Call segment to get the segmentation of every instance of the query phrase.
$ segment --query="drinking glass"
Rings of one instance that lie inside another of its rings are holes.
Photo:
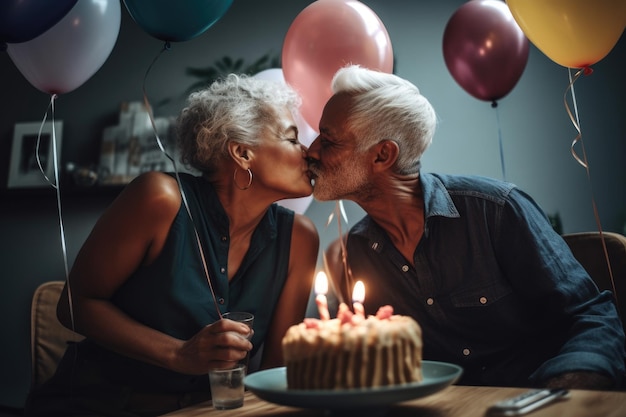
[[[213,407],[218,410],[224,410],[238,408],[243,406],[244,398],[244,379],[246,372],[246,366],[242,364],[238,364],[234,368],[226,369],[215,369],[209,370],[209,377],[211,394]]]
[[[243,323],[247,325],[251,329],[253,329],[254,317],[253,313],[243,312],[229,312],[222,314],[222,318]],[[250,333],[248,339],[251,339],[253,333]]]
[[[223,314],[222,313],[222,318],[231,320],[243,323],[247,325],[251,329],[253,329],[254,317],[253,313],[245,312],[228,312]],[[249,364],[249,358],[250,354],[248,353],[243,359],[238,362],[238,364],[246,365],[246,369]],[[252,337],[252,332],[250,332],[247,338],[249,341]]]

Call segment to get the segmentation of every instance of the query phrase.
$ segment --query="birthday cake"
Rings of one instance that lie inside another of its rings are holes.
[[[381,307],[376,315],[364,316],[352,313],[345,304],[341,304],[336,318],[327,320],[307,319],[300,323],[289,328],[282,341],[283,354],[286,365],[288,389],[337,389],[366,388],[417,382],[422,380],[421,364],[422,360],[422,340],[421,329],[417,322],[408,316],[394,315],[392,306]]]

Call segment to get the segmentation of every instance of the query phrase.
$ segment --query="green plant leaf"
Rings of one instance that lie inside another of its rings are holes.
[[[224,56],[214,61],[212,65],[205,67],[188,67],[184,70],[186,74],[197,79],[185,91],[185,95],[209,85],[216,80],[224,77],[231,73],[254,75],[266,69],[281,67],[280,60],[280,55],[273,55],[269,52],[247,65],[244,58],[234,59],[228,56]]]
[[[217,60],[210,66],[202,68],[194,67],[188,67],[185,72],[191,76],[202,79],[203,84],[209,84],[217,79],[225,76],[231,73],[240,73],[253,75],[265,69],[280,67],[280,56],[272,56],[269,52],[254,61],[250,64],[246,65],[244,58],[239,58],[235,60],[229,56],[225,56]]]

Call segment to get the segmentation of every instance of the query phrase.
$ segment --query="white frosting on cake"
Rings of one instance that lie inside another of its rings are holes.
[[[305,319],[305,322],[292,326],[283,337],[283,353],[287,369],[288,388],[297,389],[338,389],[385,386],[421,381],[422,340],[421,329],[415,320],[407,316],[384,314],[365,318],[354,316],[325,320]]]

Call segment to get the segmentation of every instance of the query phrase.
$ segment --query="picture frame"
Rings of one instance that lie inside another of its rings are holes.
[[[16,123],[14,129],[7,188],[27,188],[51,186],[46,177],[54,184],[54,154],[52,144],[56,143],[58,163],[57,164],[60,168],[63,121],[46,121],[42,126],[42,122],[32,122]],[[38,152],[42,170],[41,170],[37,161],[37,144],[39,140],[39,148]]]

